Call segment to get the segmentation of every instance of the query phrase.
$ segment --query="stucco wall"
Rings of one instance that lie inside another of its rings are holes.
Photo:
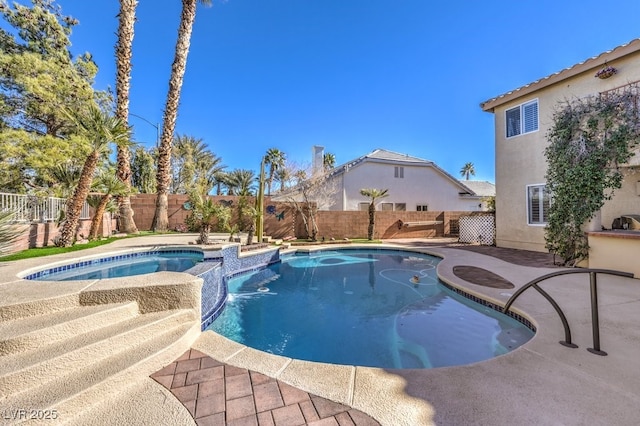
[[[417,165],[409,163],[389,163],[366,161],[351,168],[337,177],[335,201],[329,209],[350,211],[359,210],[359,203],[367,203],[371,200],[360,194],[360,190],[365,188],[388,189],[388,196],[380,200],[380,203],[405,203],[407,211],[416,211],[417,205],[427,205],[429,210],[438,211],[476,211],[482,209],[480,199],[460,197],[461,187],[454,181],[435,168],[424,165]],[[394,177],[394,170],[396,166],[404,167],[404,178]]]
[[[640,53],[636,53],[608,63],[618,69],[618,73],[606,80],[593,77],[600,67],[587,70],[573,77],[496,107],[494,113],[496,153],[496,244],[500,247],[518,248],[539,251],[546,251],[544,244],[544,226],[527,224],[527,185],[545,184],[546,162],[544,152],[547,142],[546,135],[552,123],[553,113],[560,103],[568,99],[583,97],[623,86],[631,82],[640,80]],[[505,111],[516,106],[538,98],[539,118],[539,130],[507,139],[505,135]],[[633,206],[640,198],[635,194],[637,177],[626,179],[624,187],[611,205],[607,205],[603,210],[603,225],[610,227],[612,218],[621,214],[633,212]]]
[[[640,233],[628,231],[627,232],[611,233],[589,233],[589,251],[588,268],[596,268],[609,269],[633,273],[636,278],[640,277],[640,262],[638,262],[638,253],[640,253]]]
[[[616,190],[612,199],[607,202],[601,211],[601,225],[609,230],[612,226],[613,220],[625,214],[640,214],[640,170],[633,173],[629,170],[630,174],[625,177],[622,188]]]

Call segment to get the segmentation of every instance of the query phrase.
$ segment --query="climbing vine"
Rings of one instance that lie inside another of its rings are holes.
[[[545,235],[546,248],[563,258],[565,266],[574,266],[588,256],[588,241],[583,229],[585,223],[592,219],[608,199],[612,197],[615,190],[620,188],[624,177],[620,165],[626,163],[633,155],[633,150],[640,141],[640,100],[638,86],[630,85],[622,89],[591,97],[564,102],[554,114],[552,126],[547,134],[549,144],[545,150],[548,166],[546,178],[547,188],[552,195]]]

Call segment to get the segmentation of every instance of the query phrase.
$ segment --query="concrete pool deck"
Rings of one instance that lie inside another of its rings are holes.
[[[350,418],[332,416],[316,424],[367,424],[372,418],[383,425],[591,425],[637,425],[640,412],[640,280],[598,275],[601,348],[609,354],[601,357],[585,350],[593,346],[588,274],[576,274],[554,278],[540,284],[558,303],[567,316],[576,350],[557,343],[564,338],[562,323],[550,303],[531,288],[516,301],[514,308],[531,320],[537,328],[536,336],[528,343],[506,355],[471,365],[423,370],[397,370],[313,363],[267,354],[230,341],[210,331],[198,334],[190,343],[191,349],[219,363],[256,373],[317,397],[343,404],[369,416]],[[493,303],[503,305],[515,291],[529,281],[557,269],[550,266],[547,258],[536,253],[492,248],[458,246],[450,241],[418,240],[392,241],[388,246],[414,249],[444,257],[438,267],[439,276],[447,283]],[[92,413],[95,424],[197,424],[190,413],[164,386],[149,377],[136,380],[135,384]],[[26,283],[15,278],[18,272],[47,263],[143,245],[184,244],[194,240],[193,236],[172,235],[165,237],[146,237],[123,240],[94,249],[47,258],[0,263],[0,305],[17,298]],[[461,279],[453,272],[456,266],[473,267],[490,271],[515,285],[514,289],[491,288]],[[265,417],[249,416],[226,420],[226,424],[298,424],[293,420],[279,420],[273,415]],[[180,358],[176,355],[161,365],[167,365]],[[72,285],[64,291],[77,291]],[[197,423],[206,424],[203,417]]]

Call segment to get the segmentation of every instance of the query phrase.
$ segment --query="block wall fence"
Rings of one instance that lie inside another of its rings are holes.
[[[428,238],[458,235],[458,218],[470,212],[458,212],[430,211],[424,212],[402,211],[377,211],[374,238],[379,239],[420,238]],[[318,239],[366,238],[369,220],[368,211],[317,211]],[[294,237],[307,238],[302,219],[289,204],[278,202],[271,202],[268,196],[265,201],[264,235],[276,238]],[[22,235],[13,245],[11,252],[37,247],[51,246],[58,231],[57,225],[51,222],[14,225],[22,230]],[[139,194],[130,198],[135,222],[140,231],[150,230],[155,210],[155,194]],[[174,230],[182,229],[190,212],[187,204],[189,196],[181,194],[170,194],[168,200],[169,229]],[[101,234],[106,237],[117,231],[117,222],[106,213],[103,222]],[[237,219],[238,196],[214,196],[215,201],[224,202],[231,206],[234,214],[234,224]],[[81,220],[77,233],[78,239],[88,236],[91,220]],[[405,227],[400,224],[406,222],[425,222],[441,220],[442,224]],[[253,205],[255,200],[248,196],[248,205]]]
[[[431,212],[393,211],[376,211],[375,238],[391,239],[396,238],[422,238],[458,235],[457,221],[459,217],[470,212],[449,212],[435,211]],[[319,211],[317,214],[318,238],[366,238],[369,220],[368,211]],[[303,221],[287,203],[273,202],[266,196],[264,222],[265,235],[275,238],[295,237],[306,238]],[[139,194],[130,199],[136,224],[140,230],[150,230],[155,210],[155,194]],[[190,212],[185,206],[189,196],[180,194],[170,194],[168,200],[169,229],[176,230],[182,226]],[[212,196],[218,202],[224,202],[231,206],[234,216],[234,221],[237,220],[237,208],[239,196]],[[442,221],[442,224],[407,227],[398,226],[400,222]],[[254,198],[248,197],[248,205],[254,205]]]

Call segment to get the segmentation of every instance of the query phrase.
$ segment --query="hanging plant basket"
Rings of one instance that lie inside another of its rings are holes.
[[[612,76],[617,73],[617,69],[611,66],[605,66],[605,67],[596,73],[595,76],[596,77],[600,79],[606,79]]]

